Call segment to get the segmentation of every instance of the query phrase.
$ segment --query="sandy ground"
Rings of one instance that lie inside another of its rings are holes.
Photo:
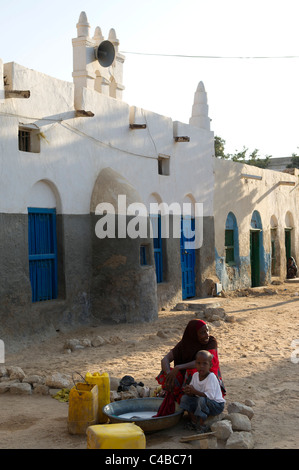
[[[256,449],[295,449],[299,447],[299,384],[298,380],[299,364],[299,353],[292,346],[292,341],[299,338],[299,279],[298,282],[259,288],[249,295],[240,296],[236,293],[220,300],[227,314],[235,315],[235,322],[212,326],[211,332],[218,340],[221,369],[227,392],[227,403],[234,401],[244,402],[247,398],[255,402],[252,429]],[[178,311],[171,310],[160,312],[156,322],[136,325],[128,324],[82,329],[68,333],[57,332],[57,336],[39,344],[35,343],[18,353],[6,357],[6,365],[20,366],[28,374],[46,374],[52,371],[71,373],[78,371],[83,375],[88,371],[108,372],[111,377],[133,376],[137,382],[141,381],[149,387],[156,387],[155,376],[159,373],[161,357],[179,340],[187,322],[195,316],[194,310]],[[86,449],[86,437],[69,435],[67,429],[68,404],[59,402],[50,396],[23,396],[7,393],[0,395],[0,449]],[[182,420],[175,427],[146,436],[147,449],[192,449],[198,447],[198,442],[184,443],[179,442],[180,437],[191,433],[184,429]],[[67,355],[63,349],[66,338],[92,338],[98,335],[114,339],[113,344],[107,344],[97,348],[86,348]],[[166,332],[166,339],[156,335],[159,330]]]

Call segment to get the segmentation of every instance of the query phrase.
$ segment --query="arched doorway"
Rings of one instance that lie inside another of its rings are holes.
[[[112,323],[150,321],[156,318],[158,314],[156,277],[153,263],[149,262],[153,258],[152,247],[149,231],[147,236],[131,236],[130,227],[136,218],[131,212],[132,206],[136,207],[137,204],[144,205],[140,195],[131,183],[123,176],[111,168],[105,168],[98,175],[91,196],[90,214],[92,238],[91,251],[92,261],[91,296],[92,314],[103,322]],[[145,258],[147,247],[149,256],[147,263]],[[149,225],[149,220],[145,222]]]
[[[56,212],[57,204],[60,200],[58,193],[54,185],[50,182],[43,180],[36,183],[31,189],[28,200],[28,239],[29,269],[32,297],[32,302],[36,302],[56,299],[58,295],[58,268],[57,245]]]

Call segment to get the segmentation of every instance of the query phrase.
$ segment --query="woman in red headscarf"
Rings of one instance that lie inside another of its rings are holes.
[[[203,320],[195,319],[188,322],[180,342],[172,349],[168,353],[161,361],[162,370],[156,379],[165,391],[170,392],[174,395],[176,401],[179,403],[183,392],[182,388],[191,380],[192,376],[197,370],[195,366],[195,359],[196,353],[200,350],[207,350],[213,355],[212,366],[209,371],[214,372],[220,383],[223,395],[226,393],[222,380],[219,363],[217,348],[217,342],[214,337],[209,335],[209,330],[207,325]],[[174,366],[172,369],[169,365],[174,361]]]

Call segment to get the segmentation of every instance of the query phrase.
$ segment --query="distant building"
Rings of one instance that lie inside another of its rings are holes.
[[[292,162],[292,157],[281,157],[279,158],[270,158],[267,168],[268,169],[276,171],[282,171],[286,169],[288,165],[290,165]]]

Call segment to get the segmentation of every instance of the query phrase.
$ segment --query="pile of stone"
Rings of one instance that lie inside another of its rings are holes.
[[[0,366],[0,393],[4,393],[8,392],[12,394],[16,394],[29,395],[33,393],[44,395],[53,394],[57,392],[57,390],[65,388],[70,388],[74,385],[73,378],[69,375],[56,372],[46,376],[38,375],[26,375],[24,371],[18,366]]]
[[[207,435],[207,439],[205,439],[205,447],[215,449],[252,449],[254,446],[254,442],[251,423],[254,413],[252,406],[254,406],[254,402],[250,400],[246,400],[244,404],[237,402],[230,403],[227,407],[227,414],[223,413],[216,418],[210,417],[206,422],[210,427],[213,435]]]
[[[46,376],[38,375],[26,375],[24,371],[18,366],[7,366],[7,367],[0,365],[0,394],[8,392],[12,394],[17,394],[28,395],[32,394],[51,395],[55,395],[60,389],[71,389],[76,382],[84,380],[84,378],[76,375],[73,376],[57,372],[51,373]],[[128,390],[121,391],[117,391],[121,380],[117,378],[110,377],[110,398],[111,402],[120,400],[136,398],[141,398],[150,396],[151,391],[148,386],[133,385],[128,388]]]
[[[122,340],[119,336],[113,336],[109,338],[106,339],[99,335],[91,339],[87,338],[80,339],[78,338],[69,339],[64,343],[64,347],[63,348],[65,353],[71,353],[77,350],[83,349],[91,347],[100,347],[104,345],[105,344],[117,344],[123,341]]]
[[[235,315],[230,315],[226,313],[224,309],[221,307],[220,302],[214,302],[212,303],[206,303],[208,304],[200,303],[180,303],[176,305],[175,309],[180,311],[185,310],[194,311],[195,317],[203,320],[210,323],[215,326],[221,326],[223,322],[232,323],[236,321]]]

